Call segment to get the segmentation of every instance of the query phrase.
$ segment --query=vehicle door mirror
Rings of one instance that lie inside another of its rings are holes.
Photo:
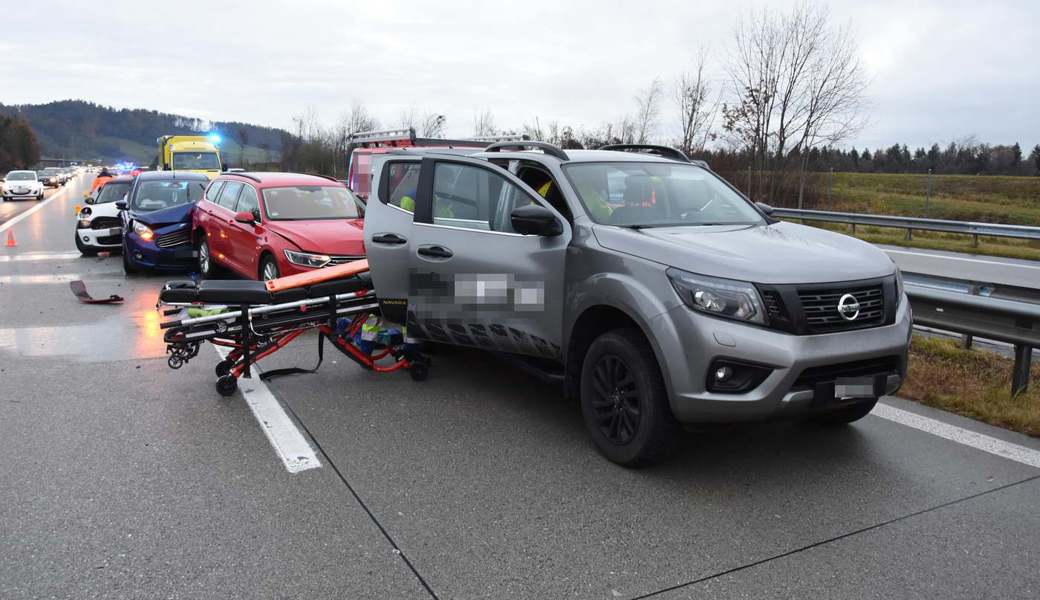
[[[128,205],[125,199],[121,200],[117,201],[116,200],[115,205],[118,210],[127,210]]]
[[[235,221],[242,223],[251,225],[255,223],[254,214],[249,211],[240,211],[235,214]]]
[[[253,208],[251,212],[252,217],[254,223],[259,224],[261,221],[261,214],[259,208]]]
[[[768,216],[772,216],[774,212],[773,207],[767,204],[760,202],[755,202],[755,204],[764,214]]]
[[[84,203],[88,205],[91,205],[95,203],[96,199],[88,194],[84,193]]]
[[[554,213],[549,209],[537,204],[531,204],[515,208],[510,215],[512,227],[517,233],[544,236],[555,236],[563,233],[562,225]]]

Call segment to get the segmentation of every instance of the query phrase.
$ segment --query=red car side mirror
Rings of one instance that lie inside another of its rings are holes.
[[[254,217],[254,214],[248,211],[238,211],[235,216],[235,220],[238,222],[251,225],[255,223],[256,221]]]

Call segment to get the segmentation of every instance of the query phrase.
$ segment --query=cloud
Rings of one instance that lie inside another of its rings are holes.
[[[195,106],[190,116],[290,127],[293,117],[313,109],[326,124],[337,121],[353,101],[360,101],[391,126],[408,106],[446,114],[449,135],[469,136],[475,113],[490,108],[499,126],[516,127],[537,118],[593,127],[633,111],[633,96],[657,76],[669,87],[703,47],[709,53],[712,80],[719,86],[737,15],[762,6],[748,2],[698,3],[676,0],[648,2],[511,0],[421,3],[392,0],[352,3],[334,1],[219,3],[184,0],[169,18],[159,18],[136,2],[112,2],[99,9],[83,9],[81,3],[40,1],[5,14],[5,39],[0,44],[0,82],[19,81],[19,86],[4,85],[4,103],[32,103],[76,97],[105,104],[176,112]],[[848,23],[859,36],[863,60],[871,75],[869,125],[852,144],[874,147],[899,142],[923,145],[972,133],[985,141],[1040,143],[1040,123],[1033,108],[1040,93],[1039,43],[1033,31],[1040,9],[1036,2],[979,3],[956,1],[908,2],[844,0],[828,4],[836,24]],[[662,109],[661,136],[676,129],[670,88]]]

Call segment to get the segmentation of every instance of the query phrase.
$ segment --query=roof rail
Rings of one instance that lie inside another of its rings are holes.
[[[400,140],[409,140],[414,141],[416,137],[416,133],[413,127],[384,130],[376,130],[361,132],[357,132],[350,134],[348,138],[349,142],[354,143],[375,140],[381,141]]]
[[[564,161],[569,160],[569,156],[559,147],[549,143],[538,141],[519,141],[517,142],[500,142],[491,144],[484,149],[485,152],[496,152],[512,150],[521,151],[531,149],[541,150],[546,154]]]
[[[228,170],[224,174],[242,177],[252,180],[258,183],[262,183],[262,180],[260,178],[253,174],[240,171],[232,171]]]
[[[598,150],[602,150],[630,152],[649,154],[655,155],[664,158],[686,162],[691,162],[688,156],[680,150],[668,146],[645,144],[610,144],[599,147]]]

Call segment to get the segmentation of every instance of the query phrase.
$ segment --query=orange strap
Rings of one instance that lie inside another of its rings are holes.
[[[368,271],[369,269],[367,260],[358,260],[350,263],[317,269],[310,271],[266,281],[266,289],[270,292],[275,292],[353,276]]]

